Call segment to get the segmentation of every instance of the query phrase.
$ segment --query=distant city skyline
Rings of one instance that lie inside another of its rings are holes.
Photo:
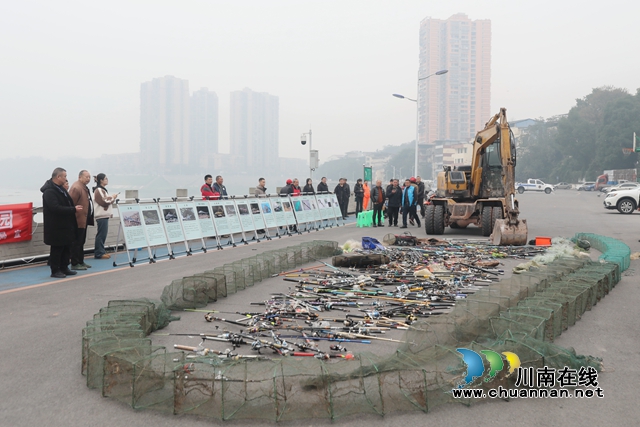
[[[634,93],[640,86],[635,58],[624,41],[634,40],[640,3],[623,0],[610,0],[605,11],[571,0],[510,3],[507,8],[482,0],[451,0],[446,2],[361,0],[309,2],[296,0],[262,0],[189,2],[185,5],[162,1],[149,3],[114,0],[107,3],[30,1],[9,3],[0,17],[0,38],[9,42],[0,44],[2,95],[0,99],[0,159],[38,155],[51,159],[72,155],[87,158],[138,152],[140,141],[140,83],[169,74],[188,81],[191,91],[204,87],[216,92],[219,101],[218,152],[230,154],[230,93],[245,87],[279,96],[279,153],[306,160],[309,148],[299,145],[300,134],[313,128],[313,144],[323,160],[350,150],[382,149],[386,145],[413,141],[416,134],[416,105],[390,97],[394,92],[418,99],[418,83],[420,22],[426,17],[443,20],[462,12],[471,20],[491,20],[491,105],[488,117],[475,117],[484,123],[502,107],[507,108],[510,120],[553,116],[566,113],[595,87],[612,86]],[[450,74],[429,78],[429,87],[451,78]],[[593,52],[606,52],[607,61],[593,61]]]
[[[141,84],[140,97],[140,154],[142,165],[150,171],[165,173],[183,172],[187,169],[204,170],[214,166],[227,168],[231,165],[250,170],[276,171],[280,169],[279,146],[279,97],[263,92],[257,92],[248,88],[231,92],[230,108],[231,148],[229,155],[220,154],[218,140],[219,108],[217,94],[205,87],[189,94],[189,80],[165,75]]]

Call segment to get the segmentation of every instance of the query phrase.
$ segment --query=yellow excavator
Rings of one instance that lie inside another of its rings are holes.
[[[471,224],[481,227],[483,236],[491,236],[492,243],[498,245],[526,245],[528,232],[526,220],[519,218],[518,202],[515,198],[515,176],[516,154],[515,140],[508,124],[505,108],[501,108],[499,113],[489,120],[484,129],[477,133],[473,143],[472,165],[445,166],[437,177],[437,189],[435,197],[429,200],[425,214],[425,227],[428,235],[443,235],[446,226],[453,228],[464,228]]]

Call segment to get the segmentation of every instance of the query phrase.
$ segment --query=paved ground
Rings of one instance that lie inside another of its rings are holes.
[[[142,425],[171,426],[185,422],[191,425],[210,425],[216,421],[188,416],[175,416],[148,411],[134,411],[130,407],[101,397],[98,391],[87,389],[80,373],[80,332],[87,320],[110,300],[140,297],[158,297],[166,283],[193,272],[198,272],[269,249],[291,245],[310,239],[344,240],[369,235],[381,239],[390,229],[364,230],[350,226],[310,234],[147,265],[85,274],[72,279],[0,294],[0,361],[0,426],[123,426]],[[632,260],[631,268],[613,291],[556,341],[558,345],[575,348],[578,353],[603,357],[606,370],[598,376],[606,398],[595,400],[531,400],[493,401],[470,407],[451,405],[437,408],[428,414],[420,413],[392,414],[383,418],[367,416],[340,419],[336,424],[358,426],[471,424],[478,426],[513,425],[532,426],[637,425],[640,414],[636,389],[640,372],[640,341],[638,337],[639,322],[636,310],[640,305],[640,291],[634,271],[640,264]],[[621,239],[635,252],[640,251],[640,214],[625,216],[602,209],[602,199],[595,194],[561,190],[551,195],[528,193],[520,196],[522,215],[528,219],[530,236],[571,236],[576,232],[592,232]],[[479,238],[479,229],[449,230],[446,236]],[[300,421],[294,425],[330,425],[329,420]],[[230,425],[260,425],[264,423],[231,422]],[[0,283],[7,279],[0,272]]]

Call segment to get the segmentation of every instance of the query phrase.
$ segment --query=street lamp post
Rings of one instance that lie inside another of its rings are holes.
[[[312,130],[310,129],[308,133],[303,133],[301,136],[301,143],[302,145],[306,145],[307,141],[307,136],[308,134],[309,152],[309,167],[310,171],[309,178],[312,178],[312,174],[316,167],[312,153],[314,152],[312,149]],[[317,150],[316,153],[317,155]]]
[[[400,94],[392,94],[393,96],[401,99],[405,99],[416,103],[416,128],[415,147],[415,151],[414,176],[418,176],[418,168],[419,128],[419,103],[418,99],[414,99],[406,97]],[[417,98],[419,97],[420,91],[420,81],[425,80],[432,76],[437,75],[442,75],[447,73],[449,71],[447,69],[443,69],[424,77],[418,77]]]

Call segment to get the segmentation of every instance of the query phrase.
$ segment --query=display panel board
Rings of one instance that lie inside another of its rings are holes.
[[[140,204],[141,215],[145,230],[149,246],[158,246],[167,244],[168,240],[162,223],[160,211],[157,204],[153,203],[153,204]]]
[[[145,233],[140,206],[138,205],[118,205],[120,221],[127,249],[134,249],[146,247],[148,246],[147,239]]]

